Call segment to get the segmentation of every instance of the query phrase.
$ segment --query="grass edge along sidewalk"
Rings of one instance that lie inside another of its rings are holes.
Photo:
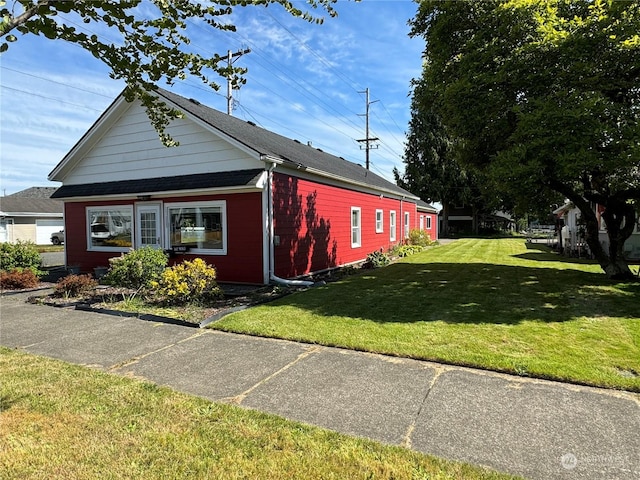
[[[0,453],[0,478],[133,478],[158,479],[183,477],[196,478],[300,478],[489,479],[509,479],[514,477],[467,464],[440,459],[397,447],[352,437],[240,407],[212,402],[149,383],[0,347],[0,438],[4,439]]]
[[[595,262],[559,256],[545,247],[526,243],[524,239],[465,239],[418,254],[386,267],[345,278],[338,282],[291,295],[271,303],[233,314],[209,326],[219,330],[278,338],[486,369],[526,376],[640,392],[640,283],[621,283],[608,280]]]

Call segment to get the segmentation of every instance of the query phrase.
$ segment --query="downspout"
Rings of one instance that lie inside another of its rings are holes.
[[[273,190],[273,171],[277,165],[273,161],[267,171],[268,177],[267,181],[268,197],[268,220],[267,218],[268,228],[269,256],[269,265],[268,270],[269,276],[269,280],[280,285],[291,286],[311,286],[315,283],[309,281],[284,279],[275,275],[275,246],[274,223]],[[264,161],[269,161],[265,157]]]

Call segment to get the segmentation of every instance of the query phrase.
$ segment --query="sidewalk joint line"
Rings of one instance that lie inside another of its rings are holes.
[[[251,392],[290,368],[297,363],[313,354],[321,351],[324,348],[320,346],[311,346],[289,363],[260,381],[245,391],[233,397],[229,397],[224,400],[234,404],[240,405]]]
[[[114,372],[123,368],[128,367],[139,362],[139,361],[152,355],[158,353],[176,346],[180,344],[198,337],[206,333],[207,332],[198,332],[184,339],[180,340],[176,342],[162,347],[153,351],[148,352],[113,365],[105,369],[109,372]]]
[[[427,402],[428,398],[436,383],[440,376],[444,373],[450,369],[443,367],[435,367],[435,373],[429,385],[421,403],[413,419],[406,432],[403,440],[401,446],[408,449],[412,449],[412,434],[415,429],[417,421],[421,414]]]

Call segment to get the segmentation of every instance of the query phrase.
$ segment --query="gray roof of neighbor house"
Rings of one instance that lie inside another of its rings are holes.
[[[47,199],[51,198],[58,188],[59,187],[32,187],[22,190],[7,196],[10,197],[21,197],[38,198]]]
[[[64,209],[64,204],[59,200],[53,200],[49,198],[25,197],[14,194],[4,197],[0,197],[0,215],[7,217],[30,217],[43,216],[47,217],[56,216],[61,216]]]
[[[189,99],[160,88],[156,93],[178,106],[182,110],[198,118],[210,126],[225,134],[261,155],[266,155],[280,159],[286,164],[293,167],[308,168],[367,185],[376,188],[381,188],[414,199],[418,199],[414,195],[391,182],[375,174],[359,165],[295,140],[293,140],[257,126],[251,122],[244,121],[206,106],[195,100]]]

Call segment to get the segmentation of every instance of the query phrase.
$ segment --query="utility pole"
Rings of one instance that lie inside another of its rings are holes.
[[[370,105],[378,101],[370,102],[369,99],[369,88],[366,88],[366,90],[357,93],[366,93],[366,112],[364,115],[366,118],[366,138],[358,140],[356,141],[365,143],[364,147],[366,154],[366,169],[369,170],[370,166],[370,157],[369,153],[370,149],[374,148],[378,149],[378,145],[374,145],[372,146],[370,142],[374,142],[379,140],[380,138],[370,137],[369,126],[369,115]],[[363,149],[362,145],[360,148]]]
[[[250,53],[250,49],[245,49],[232,53],[231,50],[228,50],[227,61],[229,72],[227,76],[227,114],[232,116],[233,104],[233,94],[232,75],[231,68],[235,60],[236,59],[245,54]]]

